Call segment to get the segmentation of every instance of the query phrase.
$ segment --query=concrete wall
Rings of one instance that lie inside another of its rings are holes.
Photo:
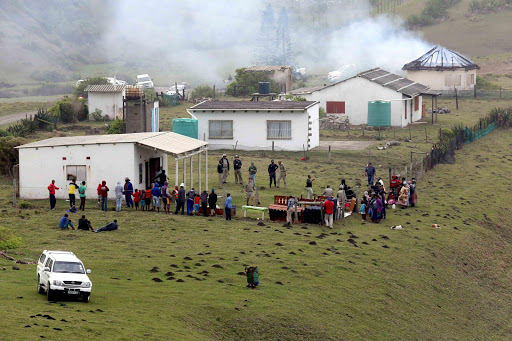
[[[425,70],[419,71],[409,71],[407,73],[407,78],[414,81],[428,86],[434,90],[453,90],[455,86],[459,90],[473,90],[476,79],[476,70],[471,70],[467,71],[463,70],[447,71],[429,71]]]
[[[124,95],[124,91],[122,92],[113,93],[93,92],[88,92],[88,103],[89,115],[97,109],[101,110],[103,115],[107,116],[111,119],[121,116],[122,118],[122,110],[123,104],[122,100]]]
[[[316,147],[319,143],[318,104],[311,106],[307,111],[298,110],[290,111],[283,110],[282,112],[274,111],[262,110],[258,112],[254,111],[245,112],[244,110],[207,111],[199,110],[193,111],[194,116],[198,118],[198,137],[202,140],[205,136],[210,149],[232,149],[238,140],[237,149],[244,150],[268,150],[272,148],[272,141],[274,141],[275,149],[280,150],[299,151],[303,149],[303,144],[306,148],[309,139],[310,148]],[[292,139],[279,139],[273,140],[267,139],[267,120],[290,120]],[[209,139],[209,120],[233,120],[233,139]],[[311,122],[311,130],[308,130]],[[311,136],[307,137],[310,132]]]
[[[151,110],[153,107],[153,103],[146,103],[145,105],[139,101],[135,101],[131,102],[126,102],[125,113],[126,133],[151,132]]]

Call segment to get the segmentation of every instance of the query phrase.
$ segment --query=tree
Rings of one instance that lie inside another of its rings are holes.
[[[88,96],[87,92],[85,92],[85,88],[89,85],[97,85],[97,84],[101,85],[105,84],[109,84],[109,82],[106,78],[100,77],[94,77],[92,78],[86,79],[86,80],[78,85],[78,86],[74,87],[73,94],[76,98],[80,97],[87,98]]]
[[[259,92],[259,82],[269,82],[270,88],[270,92],[275,93],[280,93],[280,85],[275,81],[269,78],[269,76],[263,72],[245,72],[246,68],[236,69],[235,81],[228,85],[226,90],[226,94],[231,96],[235,96],[235,86],[238,86],[237,94],[240,94],[241,90],[241,86],[246,88],[246,93],[250,94]]]
[[[265,7],[262,13],[260,24],[261,24],[260,29],[259,41],[256,47],[256,58],[255,62],[260,65],[269,65],[273,63],[274,57],[275,26],[274,10],[270,4]]]
[[[277,24],[276,32],[275,47],[275,53],[274,63],[278,65],[293,65],[293,54],[291,44],[289,31],[288,26],[288,15],[286,9],[283,8],[280,13]]]

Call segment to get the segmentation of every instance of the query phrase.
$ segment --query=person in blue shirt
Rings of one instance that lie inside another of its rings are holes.
[[[70,210],[69,208],[66,212],[75,213],[77,212],[76,206],[74,204],[71,208],[70,206]]]
[[[68,217],[68,216],[67,212],[63,217],[62,216],[59,223],[59,227],[62,229],[60,230],[69,229],[69,225],[74,231],[75,229],[71,221]],[[76,211],[76,208],[75,209]]]
[[[155,183],[151,193],[153,197],[153,211],[155,210],[155,206],[157,209],[159,213],[160,201],[161,190],[159,185],[156,181]]]
[[[224,205],[225,211],[226,220],[231,220],[232,199],[232,198],[230,195],[230,193],[227,193],[227,197],[226,197]]]
[[[368,178],[368,184],[369,186],[373,185],[376,172],[375,168],[373,167],[371,163],[368,163],[367,167],[365,169],[365,174]]]

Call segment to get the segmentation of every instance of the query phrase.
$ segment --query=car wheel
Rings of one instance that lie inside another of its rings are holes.
[[[50,289],[50,283],[48,283],[47,286],[47,291],[46,289],[48,301],[50,301],[54,300],[54,295],[55,297],[54,291]]]
[[[90,293],[84,293],[82,296],[82,298],[84,302],[85,303],[89,303],[90,301]]]
[[[43,294],[44,292],[44,290],[41,285],[40,281],[40,277],[38,274],[37,283],[37,290],[38,294]]]

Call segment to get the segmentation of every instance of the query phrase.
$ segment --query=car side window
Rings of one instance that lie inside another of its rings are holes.
[[[41,264],[44,264],[46,257],[46,255],[45,254],[41,254],[39,261]]]
[[[47,267],[51,268],[50,262],[51,264],[51,260],[49,257],[46,262],[45,267]]]
[[[52,270],[52,269],[54,261],[52,260],[50,260],[50,265],[49,266],[51,272]]]

